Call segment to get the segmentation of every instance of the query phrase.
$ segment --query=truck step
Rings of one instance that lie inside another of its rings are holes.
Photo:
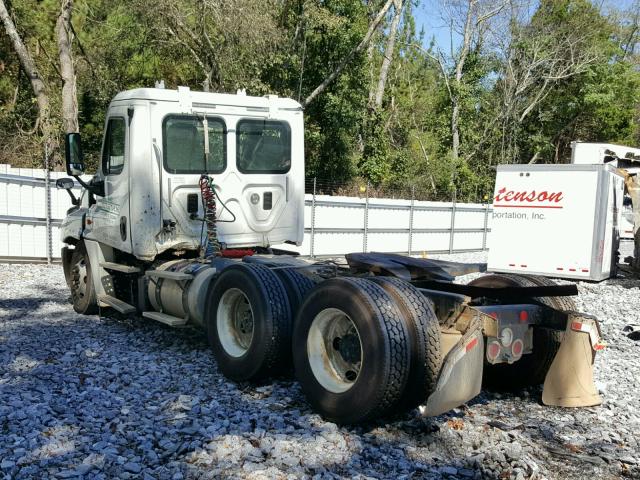
[[[187,319],[177,317],[169,315],[164,313],[152,311],[146,311],[142,313],[143,317],[151,319],[173,327],[178,326],[182,326],[187,323]]]
[[[168,279],[176,281],[182,281],[189,280],[193,279],[193,275],[188,273],[167,271],[163,270],[146,270],[146,276],[154,278],[159,278]]]
[[[136,273],[140,272],[140,268],[133,266],[125,265],[112,262],[105,262],[100,263],[100,266],[105,269],[110,270],[118,271],[124,273]]]
[[[123,314],[128,314],[136,312],[136,308],[133,306],[123,301],[109,295],[98,295],[98,301],[104,303],[113,308],[117,311]]]

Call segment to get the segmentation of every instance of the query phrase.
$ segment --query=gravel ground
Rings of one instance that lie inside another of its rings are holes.
[[[499,479],[640,478],[640,343],[625,336],[623,326],[640,322],[640,280],[623,280],[580,284],[579,308],[600,318],[608,348],[596,358],[596,380],[605,402],[601,407],[581,409],[548,408],[540,404],[540,387],[507,395],[485,392],[462,408],[435,418],[420,418],[416,412],[402,418],[354,428],[340,428],[312,413],[295,382],[283,380],[260,386],[230,383],[219,374],[202,334],[192,329],[172,329],[145,319],[123,319],[77,316],[70,306],[61,267],[0,265],[0,474],[6,478],[298,478],[495,478]],[[483,261],[482,253],[452,256],[457,261]]]

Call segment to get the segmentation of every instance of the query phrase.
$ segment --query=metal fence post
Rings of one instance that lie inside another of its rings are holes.
[[[449,254],[453,254],[454,240],[455,219],[456,209],[456,190],[454,186],[453,197],[451,216],[450,234],[449,245]]]
[[[313,182],[312,202],[311,211],[311,223],[310,246],[310,257],[314,260],[314,248],[315,226],[315,218],[316,196],[316,177],[314,177]]]
[[[489,205],[488,203],[485,205],[484,220],[483,235],[482,248],[483,252],[486,248],[487,233],[488,223],[488,219]]]
[[[49,144],[45,143],[45,198],[46,238],[47,260],[47,264],[51,264],[52,262],[53,251],[51,213],[51,198],[50,175],[50,167],[48,145]]]
[[[410,213],[409,218],[409,227],[408,250],[408,255],[412,255],[412,242],[413,230],[414,214],[415,192],[415,186],[412,184],[411,193]]]
[[[367,253],[367,245],[368,225],[368,221],[369,199],[369,182],[367,182],[366,191],[365,203],[364,220],[364,224],[363,247],[363,252]]]

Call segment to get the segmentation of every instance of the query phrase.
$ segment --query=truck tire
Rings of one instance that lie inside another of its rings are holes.
[[[276,273],[282,282],[288,297],[292,317],[294,319],[306,294],[315,286],[317,282],[293,268],[276,268],[271,271]]]
[[[301,307],[295,322],[293,337],[293,356],[296,375],[309,402],[325,419],[341,424],[352,424],[374,419],[389,413],[401,397],[407,384],[410,367],[410,353],[411,345],[408,332],[400,311],[392,297],[379,285],[366,279],[349,277],[338,277],[321,282],[308,294]]]
[[[435,389],[442,362],[442,356],[440,344],[440,332],[439,323],[434,311],[432,302],[423,295],[412,285],[396,277],[374,277],[369,279],[381,286],[395,301],[402,313],[408,330],[411,347],[410,371],[406,388],[398,403],[397,408],[399,412],[409,410],[425,403],[427,399]]]
[[[98,313],[98,307],[88,255],[84,243],[79,242],[71,256],[70,271],[70,288],[72,301],[74,310],[78,313],[88,315],[93,315]]]
[[[490,364],[486,362],[484,366],[483,383],[488,387],[500,390],[512,390],[543,383],[547,373],[563,340],[564,332],[544,327],[533,327],[533,350],[531,354],[523,355],[521,359],[511,364]],[[481,277],[472,281],[469,285],[485,287],[508,287],[519,286],[526,287],[556,285],[553,281],[544,277],[536,276],[526,276],[514,274],[493,274]],[[575,305],[573,300],[563,297],[533,297],[537,301],[552,308],[564,311],[575,310]]]
[[[208,339],[220,370],[226,377],[236,381],[258,381],[268,377],[279,375],[285,367],[290,364],[291,320],[290,309],[285,289],[277,275],[264,265],[239,263],[224,269],[218,278],[211,283],[205,304],[204,318]]]

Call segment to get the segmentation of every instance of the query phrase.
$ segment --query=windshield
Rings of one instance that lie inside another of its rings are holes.
[[[226,168],[226,128],[222,119],[214,117],[206,117],[191,115],[173,115],[165,118],[163,124],[163,141],[164,163],[165,168],[168,172],[180,174],[193,173],[221,173]],[[207,124],[208,150],[208,156],[205,151],[205,123]]]

